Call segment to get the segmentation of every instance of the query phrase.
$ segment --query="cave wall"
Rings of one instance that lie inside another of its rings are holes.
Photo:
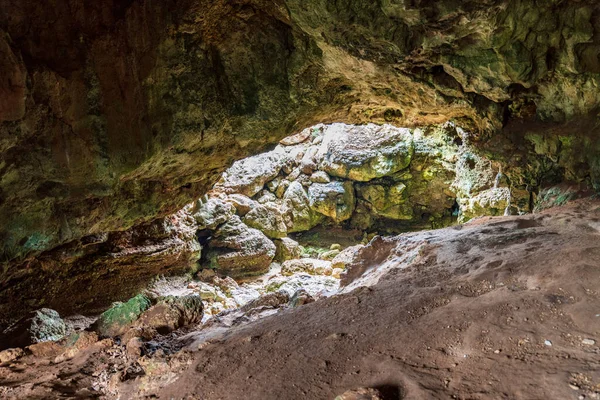
[[[594,112],[600,102],[597,89],[600,69],[598,30],[600,23],[597,4],[591,1],[529,1],[513,0],[463,1],[300,1],[112,0],[91,4],[72,0],[34,1],[6,0],[0,9],[0,50],[2,54],[0,116],[0,206],[3,258],[9,260],[53,247],[85,235],[126,228],[179,209],[189,199],[205,191],[232,160],[255,153],[284,135],[316,121],[390,122],[407,127],[456,119],[485,136],[498,132],[508,120],[533,118],[540,121],[560,123]]]
[[[143,224],[172,213],[207,190],[234,160],[263,150],[281,138],[317,122],[386,123],[409,127],[455,121],[472,132],[475,145],[488,157],[504,164],[514,186],[536,193],[541,185],[568,179],[597,186],[599,177],[597,108],[600,103],[600,6],[592,0],[363,1],[299,0],[108,0],[87,3],[76,0],[4,0],[0,6],[0,261],[2,265],[0,292],[12,287],[22,274],[33,273],[40,252]]]

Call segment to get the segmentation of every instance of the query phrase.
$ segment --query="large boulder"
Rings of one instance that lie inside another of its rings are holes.
[[[220,225],[226,222],[229,218],[235,214],[236,210],[233,204],[224,201],[218,198],[210,198],[206,201],[198,200],[191,212],[195,219],[198,225],[198,229],[215,229]]]
[[[261,205],[258,205],[246,214],[243,220],[246,225],[259,230],[264,233],[267,237],[275,239],[285,237],[287,234],[287,228],[284,217],[278,205],[272,202]]]
[[[109,309],[102,313],[94,325],[95,330],[99,335],[111,337],[123,334],[130,326],[134,322],[139,318],[141,314],[151,306],[151,300],[141,293],[125,302],[117,302]]]
[[[325,127],[324,138],[319,151],[322,158],[319,168],[330,175],[357,181],[367,181],[389,175],[408,167],[413,153],[413,142],[411,131],[406,128],[397,128],[390,125],[380,125],[370,124],[362,126],[336,123]]]
[[[235,162],[231,167],[224,172],[222,181],[216,185],[227,193],[240,193],[249,197],[252,197],[261,191],[265,184],[275,178],[279,173],[285,162],[285,157],[281,152],[270,152],[264,153]]]
[[[12,347],[24,347],[33,344],[51,341],[57,341],[63,338],[67,332],[67,326],[58,313],[53,309],[44,308],[31,312],[27,317],[23,318],[5,330],[0,336],[0,350]]]
[[[226,275],[234,277],[254,275],[268,271],[269,266],[275,255],[276,248],[272,241],[267,238],[263,233],[256,229],[251,228],[244,224],[238,216],[233,216],[228,222],[222,225],[216,230],[214,235],[209,244],[207,255],[211,267]]]
[[[308,196],[311,208],[319,213],[329,217],[338,223],[348,219],[351,217],[355,207],[355,196],[352,182],[348,181],[341,182],[337,181],[327,183],[313,183],[308,190]]]
[[[298,232],[308,230],[316,226],[324,220],[323,215],[316,212],[311,208],[310,201],[305,189],[299,182],[291,182],[284,195],[283,200],[282,211],[285,215],[288,232]]]

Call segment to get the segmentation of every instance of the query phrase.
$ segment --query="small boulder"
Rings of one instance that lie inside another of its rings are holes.
[[[359,250],[365,246],[363,245],[357,245],[346,248],[342,251],[331,260],[331,265],[333,269],[339,269],[344,270],[348,264],[354,262],[355,258],[359,256]]]
[[[282,262],[293,259],[300,258],[302,254],[302,250],[299,244],[295,241],[287,237],[282,238],[274,241],[276,248],[276,254],[274,260],[278,262]]]
[[[201,296],[193,295],[185,296],[167,296],[158,301],[157,304],[145,311],[136,322],[135,325],[139,327],[147,327],[155,330],[161,334],[165,334],[185,326],[201,323],[203,315],[203,306]]]
[[[275,308],[288,303],[290,299],[290,297],[288,293],[284,291],[278,291],[276,292],[268,293],[261,296],[247,303],[241,307],[242,312],[247,312],[254,309],[261,308]]]
[[[288,305],[291,307],[297,307],[306,304],[314,302],[316,300],[304,289],[298,289],[291,298]]]
[[[331,267],[331,262],[327,261],[308,258],[304,258],[300,259],[295,259],[286,261],[282,264],[281,273],[284,276],[290,276],[297,273],[307,273],[311,275],[331,275],[332,272]]]

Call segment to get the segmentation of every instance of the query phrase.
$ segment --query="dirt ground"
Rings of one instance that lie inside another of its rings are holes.
[[[517,217],[483,218],[461,226],[439,230],[407,234],[393,238],[394,246],[373,244],[372,253],[386,260],[350,285],[346,293],[271,315],[223,332],[205,341],[200,330],[170,338],[184,349],[170,353],[161,349],[151,356],[131,357],[124,347],[106,340],[90,345],[71,358],[28,355],[0,367],[0,398],[66,398],[257,399],[331,399],[347,390],[359,387],[380,387],[385,399],[600,399],[600,200],[582,200],[537,214]]]

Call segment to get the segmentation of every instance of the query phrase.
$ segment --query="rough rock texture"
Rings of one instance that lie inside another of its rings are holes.
[[[207,252],[207,257],[210,261],[211,268],[230,276],[239,276],[257,274],[266,272],[275,255],[276,247],[263,233],[256,229],[247,227],[237,216],[233,216],[229,221],[217,229],[211,242],[211,246]]]
[[[585,200],[532,215],[482,218],[458,227],[400,235],[393,239],[384,261],[370,269],[345,293],[295,308],[243,325],[218,326],[221,335],[208,337],[203,329],[166,342],[167,347],[187,346],[176,354],[155,353],[134,361],[122,356],[124,346],[98,344],[73,359],[54,363],[54,357],[23,356],[10,366],[0,366],[0,394],[7,399],[50,397],[173,398],[292,400],[297,399],[331,399],[359,388],[375,388],[384,399],[513,398],[538,399],[593,399],[599,396],[600,369],[598,365],[600,319],[596,317],[600,303],[596,282],[600,279],[598,237],[600,233],[600,202]],[[107,361],[115,368],[106,370]]]
[[[151,306],[151,301],[144,295],[140,294],[130,299],[126,302],[117,302],[109,309],[100,315],[94,326],[95,331],[100,335],[110,337],[119,335],[124,333],[130,326],[134,322]]]
[[[355,199],[354,188],[352,182],[347,181],[345,182],[315,183],[310,186],[308,190],[308,196],[311,208],[316,211],[330,218],[337,223],[347,220],[351,217],[355,207]]]
[[[264,205],[258,205],[248,212],[245,216],[243,220],[244,223],[249,226],[257,229],[264,233],[267,237],[275,239],[285,237],[287,234],[287,228],[284,216],[279,207],[271,202]]]
[[[482,205],[500,214],[503,207],[511,213],[531,209],[540,190],[566,180],[600,189],[600,132],[597,122],[600,77],[598,4],[593,1],[448,0],[425,2],[215,0],[114,0],[82,4],[69,0],[5,0],[0,9],[0,258],[0,311],[24,295],[24,310],[48,305],[81,309],[132,295],[133,277],[182,268],[188,258],[175,251],[164,260],[110,258],[112,241],[102,239],[140,232],[208,190],[232,161],[263,150],[289,133],[301,133],[292,143],[318,142],[313,131],[302,133],[302,129],[316,122],[387,123],[405,127],[428,126],[451,120],[465,130],[452,141],[456,147],[473,146],[472,158],[462,152],[458,165],[462,170],[479,169],[482,159],[490,175],[455,173],[459,176],[484,178],[482,190],[510,187],[511,199],[491,195],[471,203],[473,186],[455,186],[452,193],[430,189],[447,186],[447,168],[416,168],[422,164],[416,139],[409,169],[412,178],[389,177],[393,183],[402,182],[412,207],[412,227],[437,227],[449,224],[458,208],[477,215]],[[367,199],[358,198],[351,225],[363,229],[404,228],[403,219],[376,221],[372,217],[409,217],[405,204],[372,205]],[[295,172],[300,186],[309,187],[319,154],[302,154]],[[368,161],[376,175],[406,161],[406,155],[393,159],[394,145]],[[315,215],[296,213],[297,222],[286,223],[290,231],[316,225]],[[270,176],[290,165],[266,162],[260,176]],[[247,186],[241,174],[239,187],[252,193],[263,190],[260,180]],[[283,198],[288,187],[280,182],[274,195]],[[350,161],[352,145],[340,148]],[[95,294],[88,305],[83,299],[87,292]],[[78,277],[65,283],[65,275]],[[106,284],[121,280],[124,286]],[[332,158],[335,171],[340,159]]]
[[[38,258],[15,265],[5,273],[0,281],[0,327],[7,321],[16,319],[28,311],[44,306],[53,308],[63,315],[85,312],[97,314],[104,311],[113,301],[125,301],[138,293],[157,275],[169,275],[188,272],[200,257],[201,247],[196,238],[196,223],[187,208],[169,216],[125,231],[88,236],[43,254]]]
[[[28,316],[20,320],[8,328],[4,332],[0,332],[0,351],[12,347],[24,347],[33,344],[61,340],[67,333],[67,326],[58,313],[54,310],[46,308],[42,308],[33,312]]]
[[[160,334],[167,334],[179,328],[195,324],[199,324],[202,320],[203,312],[203,306],[201,297],[196,295],[189,295],[180,297],[170,296],[161,299],[153,306],[141,314],[138,319],[133,325],[132,329],[150,329],[155,331]]]
[[[316,120],[392,122],[402,127],[442,122],[453,118],[472,129],[475,136],[485,139],[505,126],[509,131],[517,124],[517,139],[556,130],[569,137],[585,134],[597,135],[598,130],[566,129],[562,123],[593,115],[600,102],[597,89],[599,81],[597,4],[591,1],[529,2],[515,0],[453,1],[394,3],[357,0],[346,2],[283,0],[274,3],[260,0],[229,1],[169,0],[156,3],[149,0],[115,0],[73,7],[71,0],[55,0],[41,3],[29,0],[6,0],[0,12],[0,53],[2,77],[0,87],[0,174],[0,238],[6,258],[35,253],[84,236],[123,228],[175,210],[210,187],[232,160],[251,153]],[[534,121],[549,124],[545,128],[519,126]],[[599,168],[592,154],[592,179],[596,179]]]
[[[381,126],[370,124],[363,126],[350,126],[342,124],[332,124],[326,128],[325,138],[320,150],[324,155],[321,165],[322,170],[330,175],[357,181],[366,181],[392,174],[409,166],[413,151],[412,135],[409,129],[399,129],[386,125]]]

